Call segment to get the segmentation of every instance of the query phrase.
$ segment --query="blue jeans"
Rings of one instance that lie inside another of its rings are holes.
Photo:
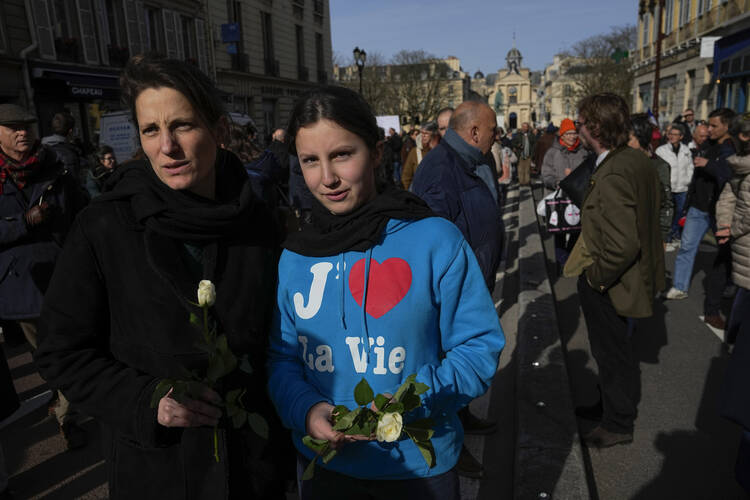
[[[706,212],[699,210],[694,207],[690,207],[687,212],[686,219],[681,238],[681,245],[678,254],[676,258],[673,279],[673,287],[684,292],[688,291],[692,274],[695,259],[699,245],[704,235],[708,229],[712,227],[712,217]]]
[[[667,242],[671,241],[674,239],[680,239],[682,229],[679,225],[679,221],[682,216],[687,196],[687,192],[682,192],[680,193],[672,193],[674,209],[674,214],[673,221],[670,232],[667,239]]]
[[[402,164],[398,161],[394,161],[393,164],[393,176],[394,180],[397,184],[399,187],[401,184],[401,170]]]

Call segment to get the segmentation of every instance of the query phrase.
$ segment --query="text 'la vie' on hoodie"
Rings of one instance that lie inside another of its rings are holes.
[[[370,479],[403,479],[433,476],[446,472],[455,466],[463,440],[463,431],[455,412],[486,391],[497,369],[498,357],[504,345],[504,336],[490,296],[472,250],[454,225],[442,218],[432,217],[416,221],[390,220],[379,243],[365,252],[350,251],[329,257],[307,257],[285,250],[279,264],[278,310],[271,336],[269,363],[269,392],[284,424],[293,430],[294,445],[310,460],[315,454],[300,442],[306,431],[306,416],[311,407],[321,401],[356,409],[353,393],[357,383],[364,377],[376,393],[394,393],[408,376],[415,373],[417,381],[428,385],[430,390],[422,396],[424,406],[405,416],[404,422],[429,416],[435,421],[433,441],[437,464],[430,470],[417,447],[407,438],[391,443],[373,441],[349,443],[324,467],[349,476]]]

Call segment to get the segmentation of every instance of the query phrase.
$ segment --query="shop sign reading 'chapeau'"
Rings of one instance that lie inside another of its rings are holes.
[[[70,89],[71,94],[75,96],[103,97],[103,89],[94,87],[85,87],[71,86]]]

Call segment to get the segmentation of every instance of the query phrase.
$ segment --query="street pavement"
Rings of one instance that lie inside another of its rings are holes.
[[[710,243],[701,243],[688,298],[680,301],[656,300],[654,317],[638,321],[633,339],[635,356],[640,365],[640,399],[633,443],[599,451],[590,449],[586,455],[592,497],[603,499],[744,499],[748,498],[734,480],[734,465],[740,433],[740,428],[718,415],[718,400],[723,376],[729,356],[729,349],[722,341],[723,333],[715,331],[702,321],[704,280],[716,250]],[[556,278],[552,238],[545,237],[545,251],[555,292],[560,333],[567,352],[568,368],[575,405],[591,405],[598,397],[596,382],[596,364],[590,354],[585,325],[576,294],[576,278]],[[674,266],[676,251],[665,254],[669,285]],[[595,423],[579,420],[582,434],[594,427]],[[725,300],[724,310],[727,314],[731,303]],[[535,195],[539,199],[541,190],[537,189]]]
[[[635,353],[641,369],[641,394],[633,444],[597,451],[583,451],[592,499],[747,499],[734,480],[733,467],[740,431],[736,426],[718,416],[717,404],[721,380],[730,353],[717,334],[701,321],[704,271],[711,265],[714,246],[701,245],[688,300],[657,302],[654,318],[640,321],[634,334]],[[518,242],[518,190],[511,190],[505,210],[506,255],[498,271],[498,284],[493,294],[507,342],[491,390],[470,405],[474,414],[499,421],[499,431],[489,436],[467,436],[466,443],[471,453],[483,462],[486,471],[483,480],[461,479],[462,500],[514,499],[513,483],[516,448],[516,399],[517,369],[514,357],[519,309]],[[54,417],[48,416],[46,405],[0,430],[0,438],[11,474],[10,487],[16,498],[107,498],[106,474],[101,451],[98,427],[92,419],[84,423],[91,442],[82,450],[66,451]],[[575,279],[556,278],[551,239],[542,233],[547,262],[556,302],[558,323],[575,405],[591,404],[596,398],[596,365],[591,357],[584,323],[575,292]],[[48,388],[37,373],[23,337],[8,337],[3,344],[19,395],[24,399],[43,393]],[[580,420],[580,431],[584,433],[595,424]],[[667,269],[672,271],[675,252],[667,255]]]

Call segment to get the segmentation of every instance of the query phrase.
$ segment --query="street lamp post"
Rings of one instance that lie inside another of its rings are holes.
[[[360,50],[358,46],[353,51],[354,59],[357,66],[359,78],[359,93],[362,94],[362,75],[366,60],[366,53],[364,49]]]

